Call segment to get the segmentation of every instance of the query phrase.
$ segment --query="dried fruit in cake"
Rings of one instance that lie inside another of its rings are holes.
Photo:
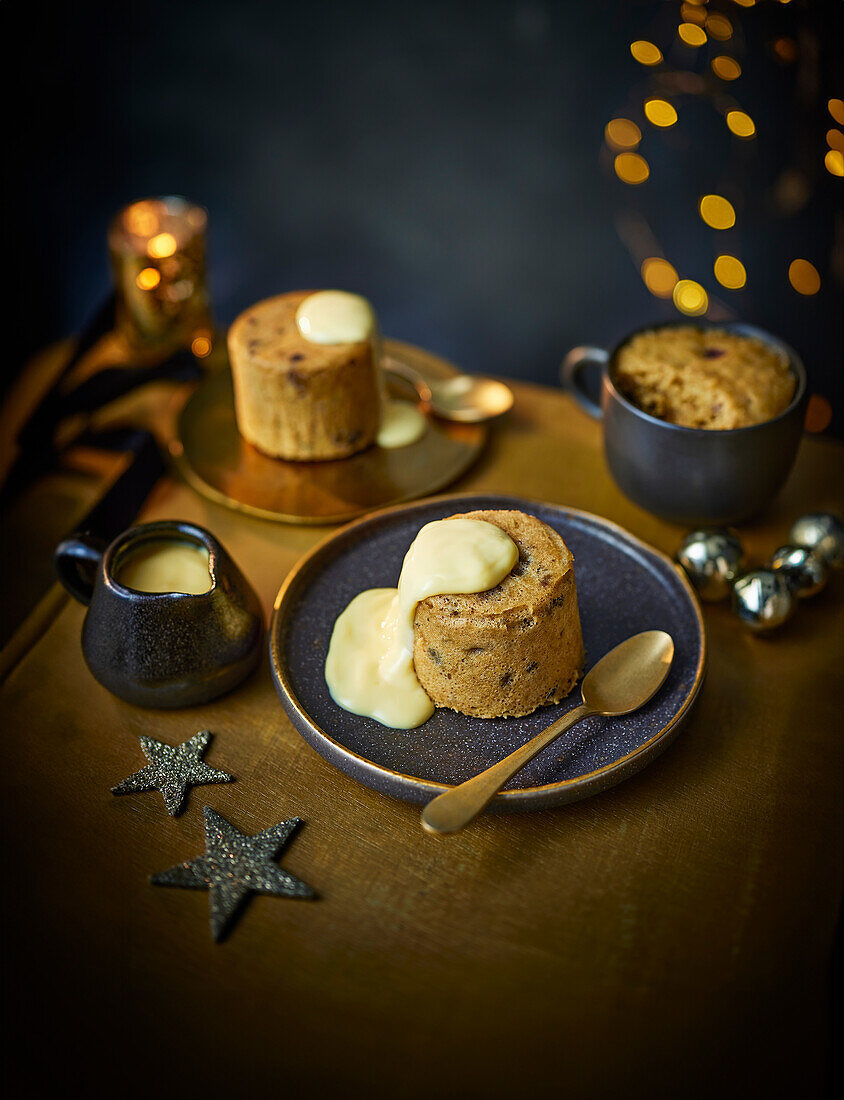
[[[500,527],[516,543],[520,559],[512,571],[492,590],[466,595],[437,595],[419,603],[415,616],[413,660],[418,680],[435,705],[478,717],[523,716],[541,706],[559,702],[570,693],[582,672],[584,655],[572,556],[561,536],[537,518],[518,511],[482,510],[463,514],[462,518],[482,520]]]
[[[252,306],[238,317],[229,331],[228,343],[234,386],[237,426],[243,438],[267,455],[290,460],[326,460],[346,457],[371,446],[378,430],[380,417],[379,383],[375,347],[375,324],[367,338],[345,343],[316,342],[303,334],[297,321],[297,312],[313,292],[299,291],[271,297]]]

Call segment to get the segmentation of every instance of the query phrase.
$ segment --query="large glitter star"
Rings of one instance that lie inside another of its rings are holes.
[[[188,790],[191,786],[234,781],[235,777],[205,764],[202,758],[212,738],[210,730],[203,730],[187,741],[174,746],[144,736],[140,737],[140,744],[150,763],[144,768],[125,779],[117,786],[112,788],[112,794],[119,795],[156,790],[162,794],[168,813],[172,816],[178,816],[184,808]]]
[[[202,889],[209,889],[210,923],[213,937],[218,942],[224,938],[238,911],[250,893],[258,893],[299,898],[311,898],[316,896],[311,887],[273,863],[302,820],[297,817],[291,818],[252,836],[243,834],[218,813],[206,806],[203,811],[206,842],[205,854],[151,876],[149,881],[154,885]]]

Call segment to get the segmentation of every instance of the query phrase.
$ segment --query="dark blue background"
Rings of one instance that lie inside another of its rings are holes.
[[[281,3],[152,0],[142,3],[72,5],[47,18],[36,5],[4,4],[8,215],[10,265],[16,288],[5,370],[7,378],[31,351],[81,325],[110,285],[104,235],[112,212],[128,201],[154,194],[183,193],[210,211],[210,277],[217,320],[225,324],[258,297],[293,288],[340,285],[372,298],[387,334],[424,345],[469,368],[553,383],[562,354],[574,343],[612,341],[643,322],[678,316],[671,305],[648,295],[618,227],[645,222],[681,275],[697,279],[730,310],[779,333],[804,354],[815,390],[833,397],[841,370],[842,236],[840,208],[844,183],[823,169],[828,97],[842,96],[840,4],[765,2],[747,10],[728,0],[709,4],[736,24],[732,42],[694,52],[675,41],[681,5],[671,0],[566,2]],[[630,58],[629,43],[638,37],[659,42],[669,64],[705,72],[715,51],[737,52],[745,72],[728,90],[757,121],[758,140],[737,142],[710,103],[678,97],[679,125],[660,132],[642,120],[642,103],[654,75]],[[619,114],[639,121],[653,175],[647,185],[631,189],[616,179],[603,140],[604,124]],[[729,194],[738,204],[738,230],[718,235],[696,214],[698,196],[709,189]],[[779,173],[795,165],[808,181],[810,199],[798,213],[783,217],[772,198]],[[722,249],[743,256],[749,288],[737,293],[720,289],[712,276],[712,259]],[[796,255],[811,259],[822,273],[821,293],[801,299],[787,283],[787,265]],[[781,34],[795,39],[799,60],[789,66],[776,61],[771,44]]]

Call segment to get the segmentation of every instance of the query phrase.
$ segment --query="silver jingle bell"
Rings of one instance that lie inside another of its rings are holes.
[[[677,558],[702,600],[710,601],[721,600],[729,594],[731,585],[742,569],[744,558],[744,552],[738,537],[729,530],[718,528],[702,528],[689,533],[683,540],[677,553]]]
[[[782,574],[769,569],[755,569],[741,576],[735,583],[732,590],[732,604],[733,610],[741,622],[753,632],[764,632],[778,627],[790,617],[797,602],[788,583]]]
[[[816,552],[804,546],[785,545],[774,552],[769,562],[770,569],[784,576],[794,594],[801,598],[806,598],[819,593],[827,581],[828,568],[823,558]]]
[[[841,518],[831,513],[806,514],[796,521],[789,534],[790,543],[812,549],[824,559],[827,565],[837,569],[844,567],[844,523]]]

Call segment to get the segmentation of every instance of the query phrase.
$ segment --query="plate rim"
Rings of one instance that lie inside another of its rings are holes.
[[[498,792],[488,809],[530,809],[576,801],[611,787],[636,773],[673,741],[697,698],[705,676],[707,660],[707,635],[700,603],[692,585],[680,566],[665,553],[640,539],[613,521],[584,510],[553,502],[507,494],[482,492],[443,494],[389,506],[359,517],[325,536],[294,564],[282,583],[274,601],[268,632],[268,646],[272,679],[281,703],[298,735],[332,765],[355,781],[373,787],[339,766],[319,750],[318,743],[323,741],[338,755],[366,774],[374,773],[391,783],[433,797],[457,785],[430,780],[391,769],[347,748],[319,726],[307,712],[294,692],[279,652],[280,622],[285,598],[298,577],[330,543],[362,526],[393,514],[436,504],[483,498],[500,503],[562,510],[574,516],[597,522],[669,566],[685,590],[696,619],[700,640],[700,653],[692,683],[680,708],[664,726],[640,746],[614,761],[583,775],[550,783]],[[294,719],[294,713],[309,729],[314,739],[307,737]]]
[[[183,439],[183,422],[190,406],[204,385],[232,376],[231,367],[228,363],[202,380],[187,397],[176,413],[173,437],[168,443],[168,451],[177,470],[193,490],[206,499],[240,513],[271,522],[317,527],[351,523],[375,514],[370,510],[355,509],[328,516],[316,516],[279,512],[246,503],[228,495],[203,478],[186,455]],[[423,500],[466,474],[480,458],[489,440],[490,426],[488,422],[477,422],[460,426],[479,429],[481,439],[472,448],[465,463],[457,473],[448,475],[417,492],[412,491],[384,506],[385,510]],[[385,351],[399,359],[405,356],[423,355],[437,361],[438,367],[444,368],[446,378],[459,373],[458,368],[448,360],[434,352],[407,342],[385,337],[383,341]]]

